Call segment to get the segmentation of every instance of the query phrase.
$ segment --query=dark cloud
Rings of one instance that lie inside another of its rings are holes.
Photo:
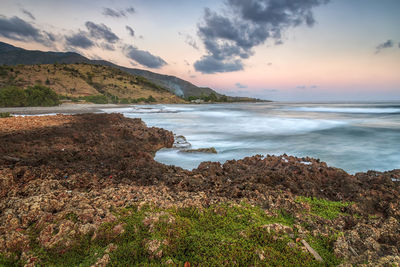
[[[192,36],[188,34],[184,34],[180,32],[178,32],[179,35],[184,37],[185,39],[185,43],[197,50],[199,49],[199,48],[196,41]]]
[[[102,49],[111,51],[115,51],[115,47],[111,44],[107,43],[101,43],[100,46]]]
[[[114,34],[111,30],[110,28],[103,24],[96,24],[90,21],[87,21],[85,24],[87,28],[89,31],[91,37],[98,39],[102,39],[110,43],[116,43],[118,40],[119,42],[119,37]]]
[[[137,11],[132,7],[130,7],[126,9],[126,12],[130,13],[128,14],[133,14]]]
[[[134,37],[135,36],[135,32],[134,31],[130,26],[126,25],[126,30],[129,32],[130,36]]]
[[[30,12],[29,11],[25,9],[21,9],[22,12],[26,15],[33,20],[36,20],[35,16]]]
[[[48,33],[41,31],[35,27],[31,24],[15,16],[11,18],[8,18],[0,15],[0,36],[15,40],[22,41],[31,41],[33,40],[37,42],[47,46],[51,46],[52,41]]]
[[[103,12],[101,13],[105,16],[108,16],[116,18],[126,17],[127,14],[126,13],[130,14],[134,14],[136,12],[134,8],[133,7],[129,7],[124,10],[117,10],[110,8],[103,8]]]
[[[165,65],[167,64],[162,58],[153,55],[147,51],[140,50],[137,48],[132,46],[128,46],[124,48],[124,52],[127,57],[144,66],[151,68],[160,68]]]
[[[389,48],[392,48],[394,46],[394,42],[391,40],[387,40],[386,42],[379,44],[376,48],[376,53],[382,52],[381,51],[381,50]]]
[[[74,34],[65,37],[67,44],[68,45],[74,47],[82,48],[86,49],[94,46],[94,42],[89,39],[86,35],[88,34],[84,32],[80,32],[75,34]]]
[[[125,17],[126,15],[124,11],[119,11],[109,8],[104,8],[102,13],[104,16],[108,16],[116,18]]]
[[[44,32],[47,37],[50,41],[55,42],[56,40],[56,36],[53,34],[48,32]]]
[[[243,89],[249,87],[240,83],[236,83],[235,86],[238,88]]]
[[[312,11],[313,8],[329,2],[329,0],[249,0],[245,1],[241,0],[226,0],[226,10],[220,14],[209,9],[205,9],[204,18],[203,23],[198,26],[198,34],[203,42],[208,54],[195,63],[196,70],[205,73],[209,73],[239,70],[243,68],[242,60],[247,58],[253,55],[253,48],[264,43],[268,40],[272,40],[277,45],[282,43],[281,35],[284,30],[301,25],[313,26],[315,22]],[[208,70],[206,66],[210,66],[213,69]]]
[[[194,63],[194,66],[196,70],[202,73],[209,74],[211,74],[221,72],[231,72],[241,70],[243,70],[243,65],[241,61],[242,60],[230,60],[232,61],[225,60],[221,60],[217,59],[212,56],[208,55],[210,56],[204,56],[199,60]]]

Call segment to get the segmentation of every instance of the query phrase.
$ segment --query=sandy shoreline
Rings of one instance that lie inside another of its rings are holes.
[[[64,103],[59,106],[47,107],[20,107],[4,108],[0,108],[0,113],[4,112],[8,112],[15,115],[31,115],[59,113],[68,114],[94,113],[102,112],[101,109],[132,106],[133,105],[113,104],[68,104]]]

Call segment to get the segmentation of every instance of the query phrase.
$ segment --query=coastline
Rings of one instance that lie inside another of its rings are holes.
[[[107,108],[126,107],[132,106],[132,104],[84,104],[68,103],[64,103],[58,106],[44,107],[14,107],[0,108],[0,113],[7,112],[11,114],[20,115],[27,115],[50,114],[56,114],[60,113],[67,114],[96,113],[101,112],[101,109]]]
[[[400,170],[384,172],[369,172],[350,175],[339,169],[330,167],[316,159],[287,156],[250,157],[225,163],[203,162],[197,169],[190,171],[156,162],[153,157],[154,153],[163,147],[172,147],[174,139],[171,132],[158,128],[149,128],[139,119],[128,119],[119,114],[86,114],[74,115],[19,117],[0,119],[0,174],[1,178],[0,205],[3,211],[0,215],[0,253],[20,252],[19,259],[27,262],[43,264],[43,258],[32,249],[33,244],[50,253],[59,248],[67,252],[75,247],[75,235],[84,236],[89,235],[94,245],[106,234],[105,248],[95,260],[109,262],[123,246],[120,239],[128,229],[124,218],[114,212],[122,212],[129,207],[144,207],[151,204],[159,209],[147,210],[141,222],[151,238],[141,240],[149,261],[164,264],[169,259],[159,251],[167,255],[169,245],[176,241],[167,238],[166,244],[151,240],[152,230],[160,219],[160,213],[171,222],[179,220],[179,216],[167,209],[174,207],[194,207],[201,210],[230,203],[245,213],[250,211],[241,202],[258,207],[271,223],[250,227],[250,231],[273,233],[271,238],[283,238],[292,251],[315,263],[308,252],[302,250],[301,240],[308,242],[321,254],[328,265],[335,265],[327,259],[333,257],[345,259],[343,263],[389,264],[399,260],[400,238],[400,184],[392,181],[393,177],[400,178]],[[78,112],[116,106],[104,105],[89,106],[68,109]],[[319,236],[333,238],[325,249],[318,248]],[[260,265],[268,253],[253,251]],[[104,225],[111,225],[110,232],[103,232]],[[329,205],[328,214],[320,208]],[[172,229],[186,226],[171,224]],[[182,263],[174,258],[173,263]]]

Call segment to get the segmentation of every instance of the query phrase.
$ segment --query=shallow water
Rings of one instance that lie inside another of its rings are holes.
[[[140,117],[150,126],[161,127],[172,131],[177,135],[184,135],[193,148],[215,147],[219,154],[191,153],[183,153],[178,149],[163,149],[158,152],[155,159],[160,162],[171,165],[175,165],[188,169],[196,168],[201,161],[217,161],[224,162],[231,159],[237,159],[258,154],[266,155],[271,154],[277,155],[286,154],[301,157],[307,156],[318,158],[332,166],[341,168],[351,173],[370,170],[384,171],[400,168],[400,103],[350,104],[313,104],[291,103],[252,103],[250,104],[171,105],[134,106],[130,108],[105,109],[104,112],[119,112],[128,117]]]

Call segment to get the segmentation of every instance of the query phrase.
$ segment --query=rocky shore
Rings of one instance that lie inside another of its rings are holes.
[[[282,233],[287,239],[287,246],[308,253],[301,241],[314,237],[332,237],[329,246],[342,265],[355,264],[362,266],[399,266],[400,259],[400,170],[381,172],[372,171],[350,175],[340,169],[330,167],[316,159],[287,156],[255,156],[223,163],[204,162],[195,170],[189,171],[173,166],[167,166],[153,160],[155,152],[164,147],[172,147],[174,143],[173,133],[159,128],[149,128],[139,119],[128,119],[119,114],[83,114],[31,117],[16,117],[0,119],[0,253],[4,259],[29,266],[45,264],[46,259],[41,252],[49,250],[63,254],[76,245],[77,238],[88,235],[93,242],[104,235],[104,225],[113,225],[109,233],[115,242],[104,243],[105,249],[94,256],[91,265],[104,266],[113,261],[116,239],[129,229],[119,219],[119,212],[130,207],[142,207],[149,204],[159,208],[184,207],[196,207],[202,210],[221,203],[247,203],[261,208],[264,213],[272,218],[283,214],[290,217],[291,225],[273,224],[265,227],[277,234]],[[143,245],[147,250],[149,259],[159,260],[161,264],[183,264],[172,260],[164,261],[160,247],[167,251],[169,242],[149,240]],[[161,215],[147,214],[142,223],[149,232]],[[325,202],[338,209],[334,216],[317,209],[324,206]],[[267,253],[257,250],[257,261],[262,262],[268,258]]]

